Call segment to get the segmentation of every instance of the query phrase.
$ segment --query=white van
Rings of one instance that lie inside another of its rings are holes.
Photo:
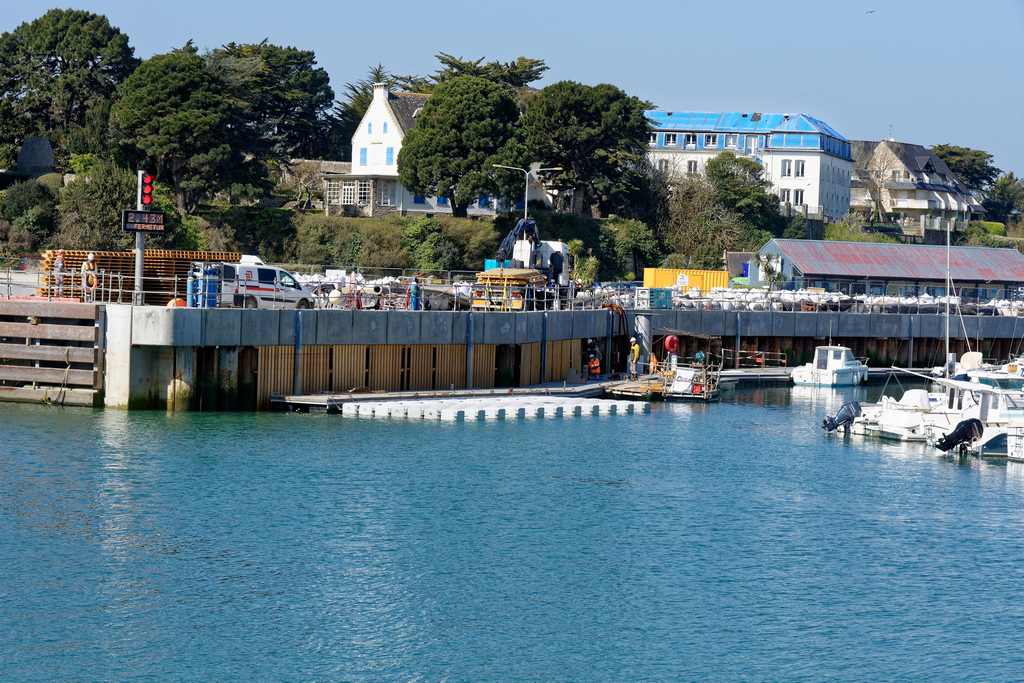
[[[313,292],[286,270],[264,264],[257,256],[243,256],[240,263],[221,263],[222,286],[221,291],[221,305],[249,308],[290,308],[305,309],[312,308],[315,300]]]

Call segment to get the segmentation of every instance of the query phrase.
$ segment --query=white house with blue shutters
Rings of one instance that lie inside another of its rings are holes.
[[[850,142],[827,124],[806,114],[674,112],[654,110],[646,112],[652,128],[649,139],[649,157],[653,165],[665,174],[700,173],[709,159],[723,152],[728,152],[757,161],[764,167],[764,176],[784,206],[788,204],[794,212],[805,212],[808,216],[833,220],[839,220],[850,211],[851,174],[853,162]]]
[[[426,102],[428,95],[424,94],[390,92],[385,84],[374,84],[373,99],[352,139],[352,161],[347,172],[325,173],[325,212],[329,215],[340,213],[368,216],[451,213],[451,209],[446,198],[415,196],[408,192],[398,180],[397,159],[404,137],[415,125],[416,119]],[[493,216],[495,212],[494,201],[485,198],[471,205],[468,211],[469,216]]]

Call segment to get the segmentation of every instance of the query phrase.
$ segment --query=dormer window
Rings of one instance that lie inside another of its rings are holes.
[[[666,133],[664,137],[665,141],[665,146],[677,146],[677,134],[673,133]]]
[[[367,127],[367,132],[368,134],[372,134],[372,122],[368,122]]]
[[[388,126],[387,122],[384,122],[383,125],[383,131],[382,129],[383,134],[387,134],[388,130]]]

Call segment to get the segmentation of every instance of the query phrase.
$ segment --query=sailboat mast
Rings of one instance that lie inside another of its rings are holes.
[[[944,359],[945,373],[946,378],[950,378],[949,357],[949,311],[950,305],[951,279],[950,256],[951,231],[950,224],[947,222],[947,252],[946,285],[945,335],[945,355]]]

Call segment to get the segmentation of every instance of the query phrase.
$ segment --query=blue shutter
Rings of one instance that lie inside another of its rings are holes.
[[[489,199],[487,195],[485,195],[478,200],[478,207],[485,208],[489,206]]]
[[[360,165],[367,165],[367,148],[361,148],[360,151],[360,162],[359,160]]]
[[[448,203],[448,199],[444,197],[438,197],[437,200],[437,205],[447,205]]]
[[[388,126],[387,122],[384,122],[383,125],[383,133],[386,134],[387,134],[388,130]]]
[[[368,134],[372,134],[372,122],[368,122],[367,128],[367,132]]]
[[[414,204],[425,204],[426,202],[425,198],[418,196],[414,196],[413,200]]]
[[[394,148],[389,146],[386,150],[386,165],[390,165],[394,164]]]

